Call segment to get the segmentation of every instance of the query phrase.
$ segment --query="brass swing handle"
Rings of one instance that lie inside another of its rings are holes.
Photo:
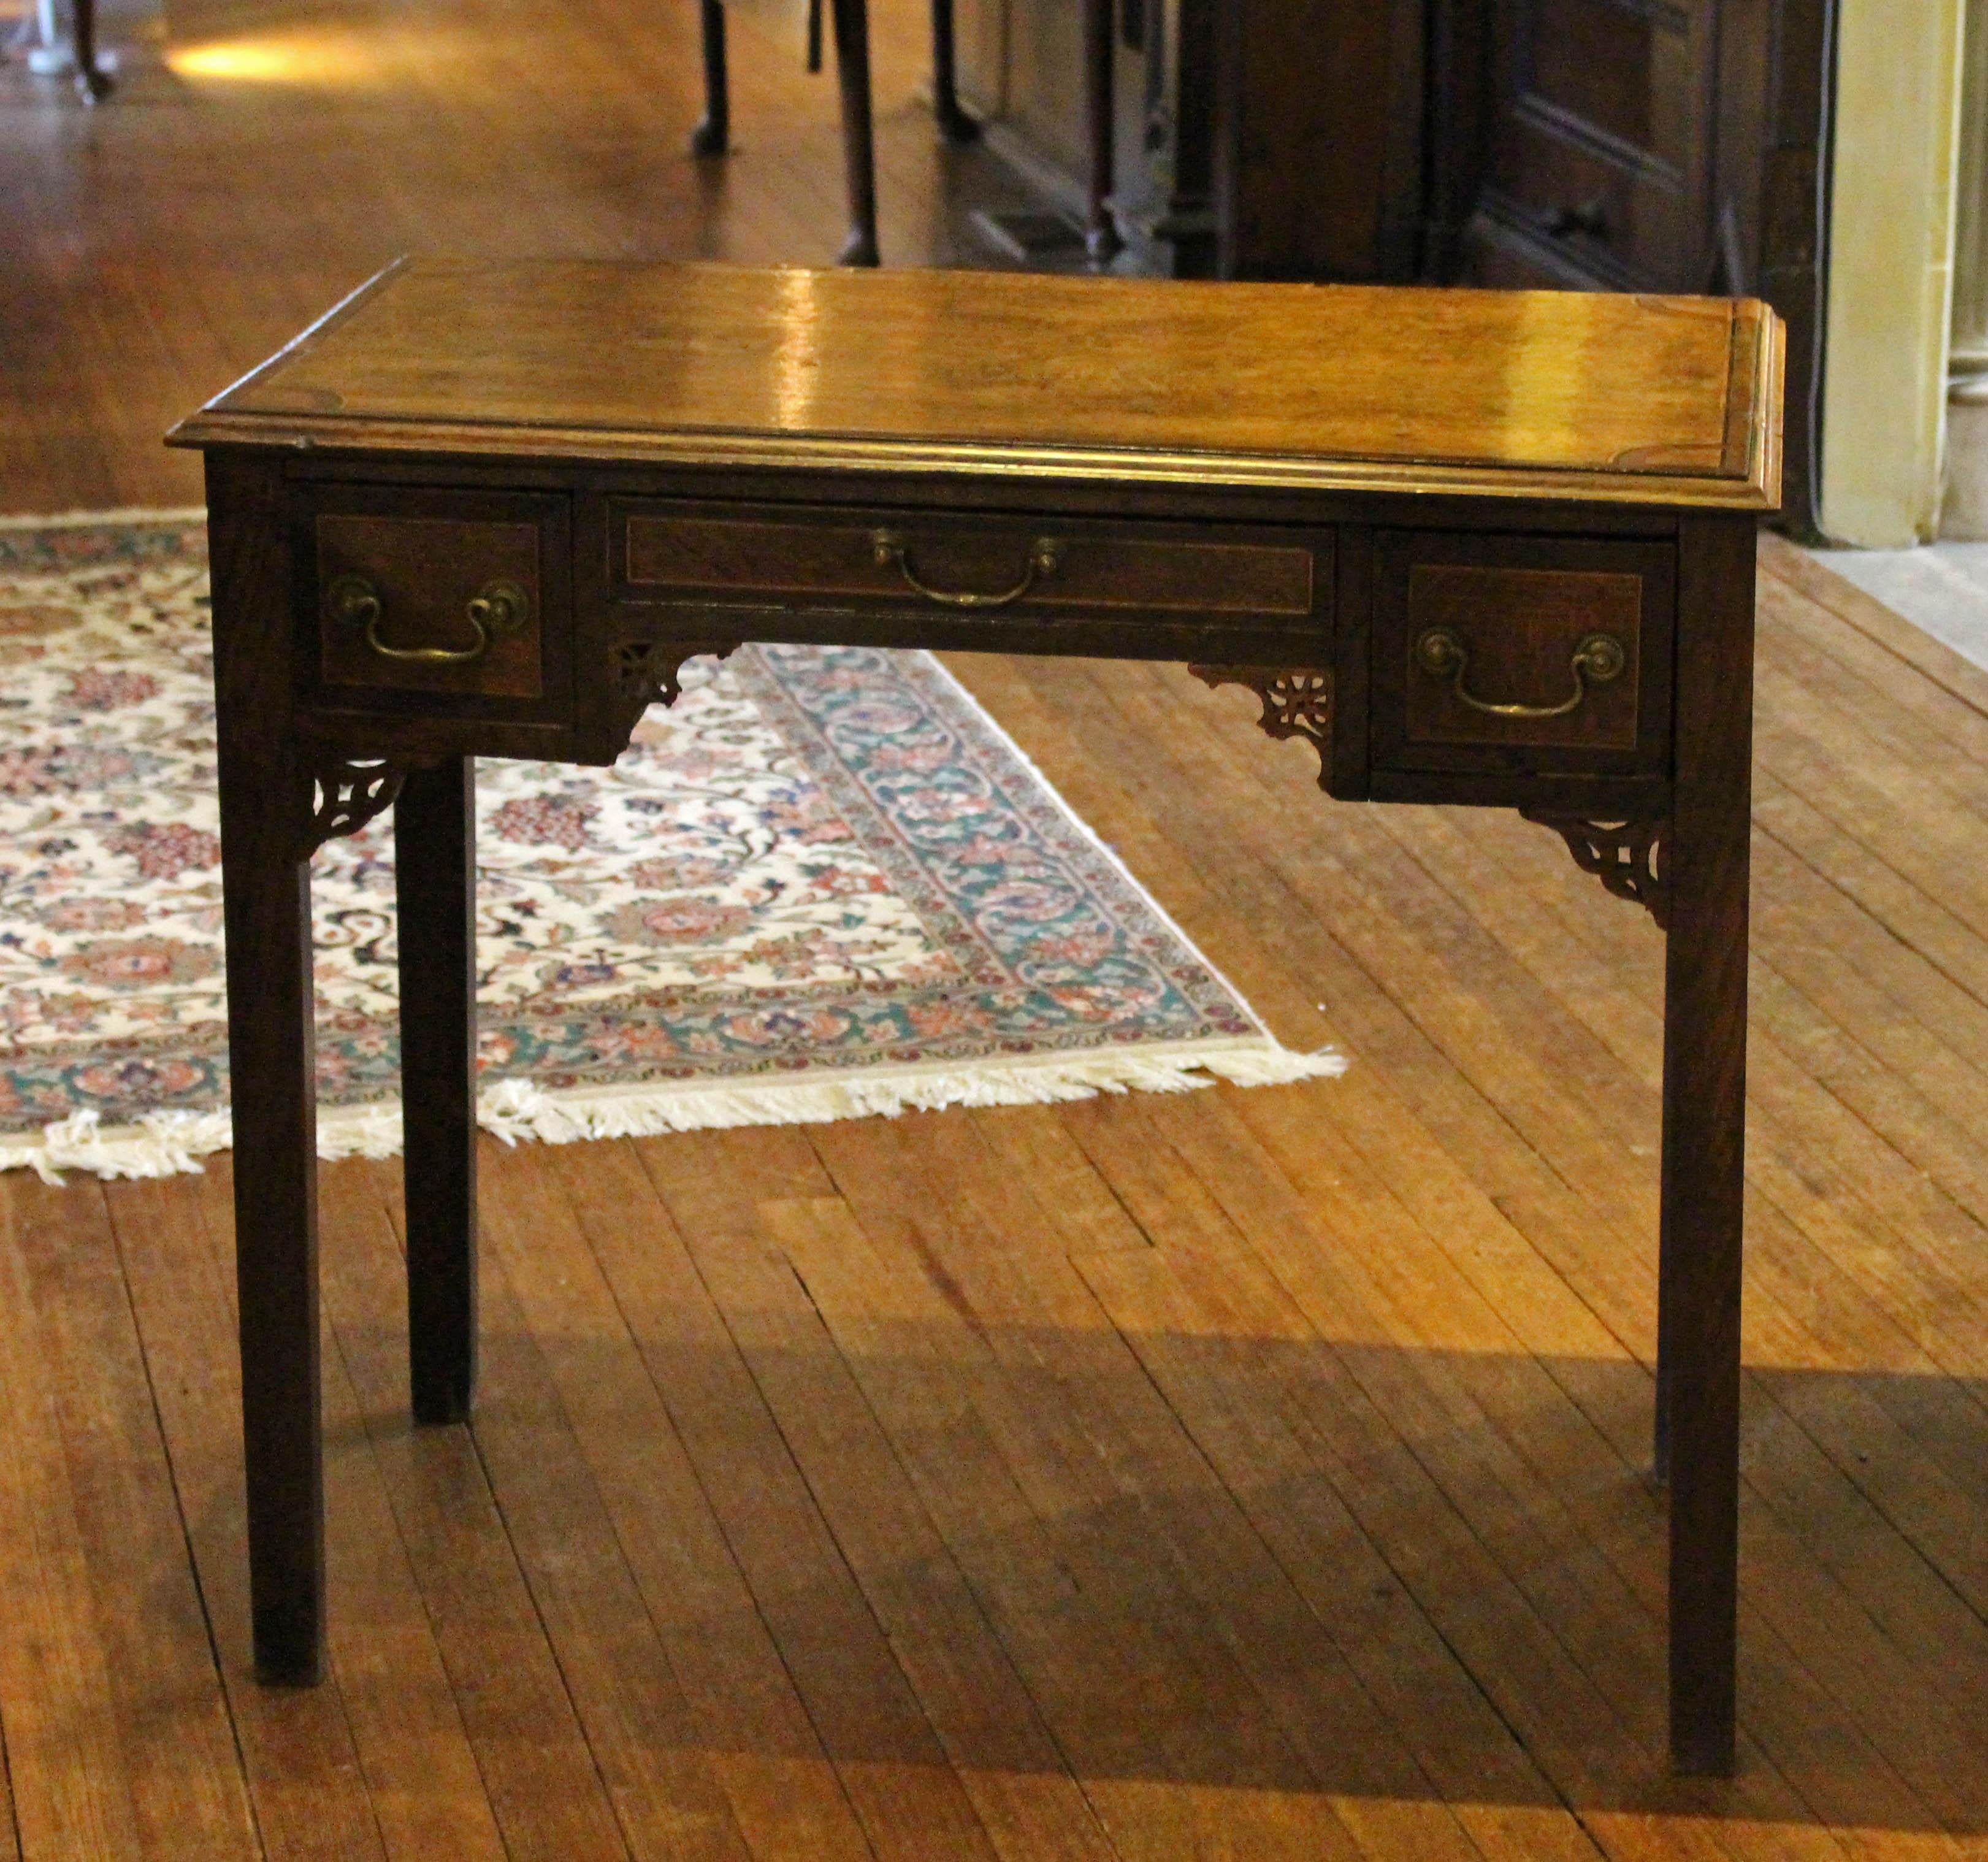
[[[1028,594],[1039,578],[1053,574],[1061,562],[1063,545],[1052,538],[1039,538],[1033,541],[1022,577],[1006,590],[991,593],[941,590],[920,580],[911,560],[908,542],[901,533],[883,528],[872,533],[873,560],[880,568],[895,566],[913,590],[929,600],[950,607],[979,610],[1000,608],[1012,604]]]
[[[1576,709],[1587,696],[1589,683],[1604,685],[1622,675],[1628,658],[1621,642],[1614,635],[1595,632],[1583,638],[1575,648],[1570,664],[1574,682],[1574,692],[1560,704],[1540,706],[1486,702],[1475,696],[1465,689],[1469,652],[1459,636],[1449,628],[1435,628],[1425,630],[1416,640],[1414,655],[1418,665],[1435,678],[1449,679],[1454,697],[1470,709],[1490,716],[1526,719],[1545,719],[1565,716]]]
[[[474,645],[462,648],[393,647],[380,638],[379,631],[384,618],[384,606],[375,587],[363,577],[345,574],[332,581],[326,592],[326,612],[335,623],[364,628],[367,645],[375,653],[388,659],[431,664],[464,664],[482,658],[496,637],[513,632],[523,625],[529,614],[529,598],[515,583],[500,580],[489,581],[465,605],[464,615],[477,636]]]

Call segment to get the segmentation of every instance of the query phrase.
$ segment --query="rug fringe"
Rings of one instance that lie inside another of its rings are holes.
[[[1334,1050],[1299,1055],[1266,1040],[1233,1047],[1034,1058],[962,1068],[867,1071],[843,1080],[543,1090],[522,1080],[501,1081],[478,1096],[478,1125],[508,1145],[525,1141],[552,1143],[748,1126],[815,1123],[951,1107],[1053,1103],[1090,1098],[1101,1092],[1193,1091],[1224,1081],[1246,1088],[1339,1076],[1348,1063]],[[152,1112],[131,1126],[106,1129],[95,1110],[84,1110],[36,1132],[0,1139],[0,1170],[27,1167],[53,1185],[69,1170],[106,1179],[160,1177],[203,1170],[203,1157],[230,1147],[232,1127],[228,1112]],[[401,1149],[401,1109],[397,1101],[323,1109],[318,1119],[318,1155],[323,1159],[393,1157]]]
[[[106,510],[74,510],[52,513],[9,513],[0,516],[0,530],[24,530],[103,526],[149,523],[189,523],[205,521],[207,513],[203,506],[169,507],[122,507]]]

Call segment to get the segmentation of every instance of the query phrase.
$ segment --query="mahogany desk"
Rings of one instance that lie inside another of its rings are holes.
[[[752,639],[1173,659],[1259,694],[1266,730],[1311,741],[1334,797],[1516,807],[1561,834],[1579,864],[1668,928],[1657,1456],[1670,1481],[1671,1731],[1675,1761],[1689,1772],[1728,1771],[1733,1755],[1738,1386],[1755,520],[1778,499],[1780,329],[1754,302],[913,273],[420,262],[386,272],[171,436],[205,451],[212,556],[249,1539],[256,1664],[269,1681],[316,1680],[324,1631],[309,860],[316,846],[397,807],[413,1407],[423,1423],[468,1415],[475,1363],[472,757],[612,762],[647,704],[674,699],[684,661]]]

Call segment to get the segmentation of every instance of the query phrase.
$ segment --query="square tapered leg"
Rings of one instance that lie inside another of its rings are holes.
[[[1675,805],[1666,855],[1669,918],[1666,975],[1659,1339],[1660,1455],[1668,1466],[1670,1502],[1670,1715],[1673,1762],[1687,1774],[1729,1775],[1735,1762],[1739,1419],[1746,1021],[1754,540],[1751,520],[1689,520],[1682,530]]]
[[[407,774],[395,807],[411,1383],[414,1420],[426,1425],[463,1421],[472,1407],[477,1361],[475,1105],[475,763],[458,757]]]

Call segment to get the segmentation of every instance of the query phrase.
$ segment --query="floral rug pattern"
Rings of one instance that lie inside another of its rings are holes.
[[[535,1095],[654,1089],[662,1125],[780,1118],[776,1099],[749,1106],[738,1091],[891,1072],[1044,1068],[1043,1098],[1121,1084],[1202,1084],[1161,1075],[1212,1060],[1230,1078],[1293,1078],[1337,1070],[1330,1057],[1290,1056],[950,677],[928,655],[768,646],[695,665],[678,705],[651,711],[613,771],[489,760],[478,765],[480,1059],[487,1082],[509,1081],[513,1111]],[[203,526],[197,518],[0,525],[0,1134],[27,1134],[84,1111],[113,1126],[158,1112],[214,1114],[226,1099],[222,913]],[[313,861],[320,1105],[390,1107],[397,1088],[391,815]],[[731,1112],[689,1116],[670,1094],[716,1085],[732,1089]],[[1111,1056],[1164,1060],[1161,1073],[1111,1078]]]

